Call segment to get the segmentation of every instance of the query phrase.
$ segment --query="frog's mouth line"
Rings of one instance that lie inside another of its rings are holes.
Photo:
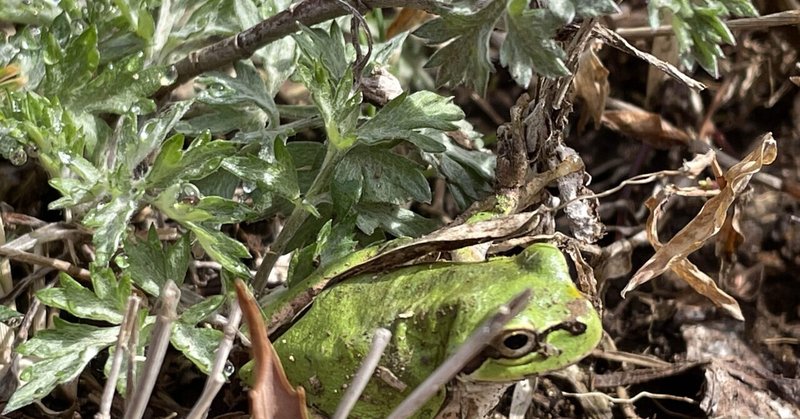
[[[527,329],[510,329],[502,333],[479,354],[464,366],[461,372],[466,375],[475,371],[488,359],[506,359],[511,360],[520,358],[535,352],[539,353],[542,357],[547,358],[553,355],[558,355],[559,349],[553,347],[546,342],[548,335],[556,331],[565,331],[575,336],[585,333],[588,327],[585,323],[575,320],[557,323],[540,333]]]

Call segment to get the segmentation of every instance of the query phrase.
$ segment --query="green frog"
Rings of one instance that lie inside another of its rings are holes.
[[[383,418],[465,341],[474,330],[501,305],[527,288],[533,290],[529,306],[507,324],[501,334],[476,358],[466,366],[457,379],[461,383],[511,383],[529,376],[563,368],[580,360],[597,345],[602,333],[600,318],[590,302],[573,284],[565,258],[557,247],[547,244],[534,244],[514,257],[499,257],[476,263],[438,262],[407,266],[388,272],[355,276],[322,291],[306,313],[273,342],[290,382],[305,387],[310,407],[324,414],[332,414],[345,390],[369,349],[373,332],[379,326],[392,331],[391,342],[384,353],[378,368],[351,414],[352,418]],[[448,393],[443,389],[416,414],[417,418],[433,418],[442,410]]]

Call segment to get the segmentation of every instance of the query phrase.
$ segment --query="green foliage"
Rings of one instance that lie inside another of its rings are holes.
[[[135,284],[144,291],[153,296],[158,296],[167,280],[171,279],[180,285],[183,281],[190,259],[190,246],[188,234],[184,236],[173,244],[162,244],[154,228],[150,228],[146,240],[127,239],[124,246],[126,260],[118,262],[124,266]]]
[[[757,11],[750,0],[650,0],[648,6],[650,26],[657,27],[661,21],[660,16],[670,22],[676,37],[683,64],[690,69],[696,61],[708,72],[715,77],[719,77],[718,66],[718,59],[725,58],[720,44],[735,44],[735,39],[722,19],[731,16],[758,16]]]
[[[35,337],[19,346],[16,352],[26,356],[34,356],[40,360],[23,370],[20,377],[25,382],[12,396],[5,408],[3,414],[13,411],[47,395],[59,384],[73,380],[99,352],[115,342],[119,331],[119,327],[99,327],[83,324],[74,324],[55,318],[53,329],[41,331]]]
[[[97,354],[114,344],[129,297],[138,289],[151,300],[159,297],[168,279],[182,285],[192,257],[203,253],[221,265],[221,276],[251,277],[250,250],[224,230],[223,225],[257,221],[283,213],[303,221],[287,234],[286,252],[299,247],[290,271],[295,278],[305,277],[315,266],[332,264],[361,246],[395,236],[421,236],[439,224],[417,213],[410,202],[430,203],[432,178],[443,178],[458,207],[464,209],[491,192],[495,160],[452,99],[429,91],[405,92],[379,109],[363,103],[356,81],[378,66],[393,69],[393,55],[407,43],[405,34],[377,44],[361,75],[353,72],[354,50],[338,21],[302,30],[259,49],[251,58],[197,78],[191,98],[178,101],[155,97],[158,90],[175,82],[178,73],[170,64],[222,37],[230,36],[291,6],[291,0],[176,0],[169,2],[135,0],[60,1],[0,0],[0,20],[15,24],[16,31],[0,49],[0,157],[19,165],[31,160],[43,168],[60,197],[48,204],[93,231],[94,258],[89,285],[62,273],[57,286],[36,292],[41,302],[94,325],[55,320],[53,329],[42,331],[19,347],[19,353],[36,361],[21,374],[24,382],[4,410],[10,412],[47,395],[57,385],[74,379]],[[415,32],[429,43],[443,45],[427,65],[439,68],[439,84],[466,84],[484,94],[493,67],[489,57],[489,39],[499,26],[507,31],[498,56],[518,83],[527,87],[535,73],[552,78],[567,74],[562,47],[553,38],[561,27],[576,20],[616,12],[613,0],[551,0],[540,10],[521,0],[495,0],[444,5],[440,16]],[[720,43],[734,40],[720,18],[756,14],[747,0],[655,0],[650,2],[650,24],[658,24],[660,16],[671,19],[687,64],[695,59],[706,69],[715,73]],[[223,333],[204,323],[222,308],[226,295],[214,295],[188,307],[181,304],[170,342],[206,374]],[[144,238],[135,236],[134,216],[146,208],[174,227],[181,237],[166,244],[152,227]],[[290,77],[307,88],[312,104],[276,105],[274,96]],[[143,355],[154,318],[141,311],[138,326],[141,337],[136,353]],[[3,307],[0,322],[21,315]],[[124,373],[116,387],[124,392]]]
[[[493,69],[489,56],[489,40],[496,24],[503,17],[508,34],[501,50],[501,63],[508,67],[517,83],[527,87],[531,78],[531,68],[544,76],[555,77],[569,74],[563,62],[564,52],[552,39],[557,29],[571,22],[576,17],[590,17],[614,13],[619,9],[612,0],[563,0],[547,2],[547,9],[529,9],[527,0],[491,0],[478,10],[453,8],[419,28],[414,34],[433,44],[448,43],[433,54],[426,66],[439,68],[437,80],[440,85],[453,85],[464,84],[475,89],[481,96],[485,94],[489,76]]]

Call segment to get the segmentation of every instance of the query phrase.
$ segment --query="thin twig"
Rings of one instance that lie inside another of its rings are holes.
[[[111,365],[101,399],[99,412],[95,416],[96,419],[100,419],[111,418],[110,413],[115,391],[117,381],[121,367],[124,354],[132,349],[128,344],[132,329],[136,328],[138,310],[141,299],[135,296],[130,296],[128,300],[126,310],[120,328]]]
[[[703,90],[707,87],[702,83],[695,80],[681,71],[673,65],[656,57],[653,55],[638,49],[631,44],[617,32],[612,31],[605,27],[597,25],[594,29],[594,34],[604,43],[613,47],[621,51],[634,56],[657,68],[669,76],[690,88],[699,91]]]
[[[35,265],[48,266],[67,273],[76,278],[86,281],[90,280],[90,272],[87,270],[74,265],[66,261],[58,259],[50,258],[18,250],[0,247],[0,256],[6,257],[10,259]]]
[[[512,298],[509,302],[499,307],[493,315],[478,327],[453,355],[441,365],[421,384],[389,415],[388,419],[404,419],[409,417],[433,396],[444,385],[460,372],[465,365],[482,351],[487,344],[502,330],[503,326],[511,320],[528,305],[531,294],[531,289],[526,290]]]
[[[155,96],[162,96],[181,84],[200,74],[249,57],[257,50],[298,30],[298,23],[310,26],[347,14],[348,11],[341,7],[339,2],[327,0],[305,0],[237,34],[202,49],[191,53],[185,58],[174,64],[177,75],[176,81],[157,92]],[[362,2],[370,9],[399,6],[419,9],[435,13],[444,7],[435,0],[373,0]]]
[[[208,377],[201,395],[191,412],[187,415],[187,419],[201,419],[205,417],[214,399],[226,380],[223,372],[242,318],[242,312],[237,300],[233,299],[231,302],[231,307],[227,325],[223,328],[224,334],[223,338],[215,354],[214,364]]]
[[[142,417],[161,369],[165,354],[169,344],[172,325],[177,317],[177,307],[180,297],[180,290],[170,278],[163,288],[161,296],[161,307],[154,326],[150,343],[147,353],[145,363],[142,368],[143,372],[125,412],[125,419],[138,419]]]
[[[378,328],[374,333],[373,338],[369,352],[363,361],[358,371],[336,409],[332,419],[343,419],[347,418],[350,412],[355,405],[367,385],[375,370],[386,348],[390,341],[392,335],[390,331],[384,328]]]
[[[790,10],[758,17],[729,20],[725,23],[731,31],[753,30],[759,30],[777,26],[796,25],[800,24],[800,10]],[[640,39],[651,38],[657,36],[672,36],[674,33],[670,25],[663,25],[656,28],[647,27],[625,28],[616,29],[616,33],[623,37],[630,39]]]
[[[578,398],[595,397],[601,397],[606,399],[613,403],[622,404],[630,404],[634,403],[640,399],[645,397],[653,399],[663,399],[681,401],[696,405],[699,403],[695,400],[687,397],[676,396],[668,394],[664,394],[652,393],[644,391],[639,393],[631,398],[619,398],[613,397],[601,392],[574,393],[566,392],[561,393],[565,396]]]
[[[136,386],[136,376],[137,354],[139,342],[139,335],[140,331],[139,327],[133,327],[128,343],[128,348],[131,349],[127,352],[128,358],[126,380],[126,390],[125,401],[132,400],[133,393]]]

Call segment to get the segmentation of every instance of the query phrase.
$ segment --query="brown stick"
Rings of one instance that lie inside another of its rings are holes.
[[[300,25],[311,26],[341,16],[348,14],[349,10],[344,8],[337,2],[329,0],[305,0],[237,34],[199,50],[193,52],[173,65],[177,74],[177,81],[157,91],[156,96],[161,97],[179,85],[200,74],[249,57],[257,50],[298,30]],[[442,11],[443,6],[432,0],[373,0],[361,2],[370,9],[399,6],[424,10],[430,12]]]
[[[770,27],[778,26],[795,25],[800,24],[800,10],[791,10],[758,17],[737,19],[727,21],[726,24],[732,31],[764,29]],[[671,25],[664,25],[656,28],[645,27],[627,28],[621,28],[616,30],[617,34],[628,39],[642,39],[651,38],[657,36],[671,36],[673,33]]]

